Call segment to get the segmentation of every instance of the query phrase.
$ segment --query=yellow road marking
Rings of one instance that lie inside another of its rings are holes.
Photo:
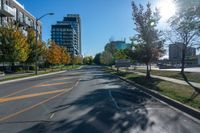
[[[19,90],[14,92],[2,97],[3,98],[9,97],[19,93],[22,92],[26,91],[27,90],[32,89],[30,88],[24,88],[26,89]]]
[[[60,90],[50,91],[38,93],[33,94],[29,94],[20,96],[10,97],[4,98],[0,98],[0,103],[12,101],[20,100],[29,98],[41,96],[46,95],[58,93],[65,91],[67,89],[64,89]]]
[[[21,92],[23,92],[27,90],[32,89],[33,86],[26,88],[21,90],[21,89],[12,93],[11,93],[7,95],[2,97],[4,98],[12,96]],[[39,84],[43,84],[49,81],[45,81],[45,82],[38,84],[41,85]]]
[[[23,109],[15,113],[8,115],[4,117],[0,118],[0,121],[4,121],[14,117],[23,113],[30,110],[35,108],[49,101],[54,99],[59,96],[64,95],[62,94],[66,93],[74,88],[75,86],[72,87],[68,89],[65,89],[66,91],[60,93],[54,96],[47,99],[36,104]],[[81,81],[79,80],[75,83],[77,84]]]
[[[47,99],[36,104],[23,109],[17,112],[4,117],[0,118],[0,121],[3,121],[11,118],[23,113],[34,108],[47,102],[63,94],[67,92],[67,90],[54,96]],[[71,87],[70,90],[72,89]]]
[[[64,82],[61,82],[57,83],[49,84],[47,83],[36,86],[31,87],[33,88],[37,88],[42,87],[53,86],[65,84]]]
[[[56,81],[61,80],[72,79],[68,77],[65,78],[60,78],[52,79],[52,81]]]
[[[21,92],[23,92],[30,89],[34,88],[38,88],[41,84],[42,85],[44,86],[46,82],[41,83],[39,85],[35,86],[34,86],[27,88],[21,90],[21,89],[12,93],[11,93],[7,95],[2,97],[4,98],[12,96]],[[47,80],[47,82],[48,82],[48,81]],[[57,83],[57,85],[58,85],[58,84]]]

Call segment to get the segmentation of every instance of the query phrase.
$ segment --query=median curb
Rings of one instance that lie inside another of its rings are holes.
[[[197,119],[200,120],[200,111],[198,111],[198,110],[184,104],[180,102],[170,98],[164,95],[163,95],[156,91],[152,90],[151,90],[148,88],[134,82],[130,80],[124,78],[120,76],[113,74],[112,75],[116,76],[122,80],[131,84],[137,87],[144,92],[148,94],[165,103],[176,109],[177,109],[190,116],[192,116],[192,117]]]
[[[53,75],[66,72],[67,70],[66,71],[52,72],[52,73],[37,75],[28,77],[15,79],[11,80],[4,81],[0,82],[0,85],[10,83],[21,81],[29,79],[34,79],[35,78],[42,77],[46,76]]]

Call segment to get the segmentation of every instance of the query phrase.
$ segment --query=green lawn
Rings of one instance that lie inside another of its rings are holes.
[[[164,71],[156,70],[152,70],[151,73],[153,75],[161,76],[166,77],[174,78],[182,80],[184,80],[180,72],[172,71]],[[193,82],[200,83],[200,73],[195,72],[197,73],[191,72],[187,72],[185,73],[189,81]],[[146,73],[146,70],[140,69],[138,69],[134,71],[145,73]]]
[[[189,100],[191,97],[193,93],[193,89],[190,86],[182,85],[170,82],[158,79],[153,78],[149,81],[145,79],[145,76],[141,76],[141,75],[127,73],[123,72],[117,73],[111,70],[108,71],[112,73],[113,73],[130,80],[143,86],[153,90],[157,91],[162,94],[178,101],[185,104],[197,109],[200,110],[200,95],[195,98],[191,100]]]
[[[52,69],[53,68],[50,68],[38,71],[38,75],[48,74],[48,73],[61,71],[61,70],[65,71],[63,70],[72,70],[77,69],[81,67],[81,65],[72,65],[74,66],[71,65],[67,66],[62,66],[62,69],[61,66],[57,66]],[[26,75],[12,76],[6,76],[2,79],[0,81],[4,81],[17,79],[29,77],[35,76],[34,71],[31,72],[34,72]]]

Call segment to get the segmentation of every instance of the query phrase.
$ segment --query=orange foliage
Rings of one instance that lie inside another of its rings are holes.
[[[55,42],[52,42],[51,46],[47,51],[47,61],[51,64],[58,65],[56,64],[61,64],[61,62],[62,56],[60,55],[62,55],[61,50],[61,49],[57,44],[56,46]]]

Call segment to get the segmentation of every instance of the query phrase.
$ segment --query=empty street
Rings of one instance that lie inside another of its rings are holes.
[[[88,133],[92,131],[94,133],[109,133],[113,132],[118,133],[124,132],[131,133],[170,133],[174,132],[179,133],[198,133],[200,129],[200,122],[172,108],[165,104],[158,101],[149,95],[144,93],[135,87],[103,71],[102,67],[90,66],[85,66],[78,70],[69,71],[59,74],[32,79],[21,81],[0,85],[0,133],[73,133],[71,132],[80,133]]]

